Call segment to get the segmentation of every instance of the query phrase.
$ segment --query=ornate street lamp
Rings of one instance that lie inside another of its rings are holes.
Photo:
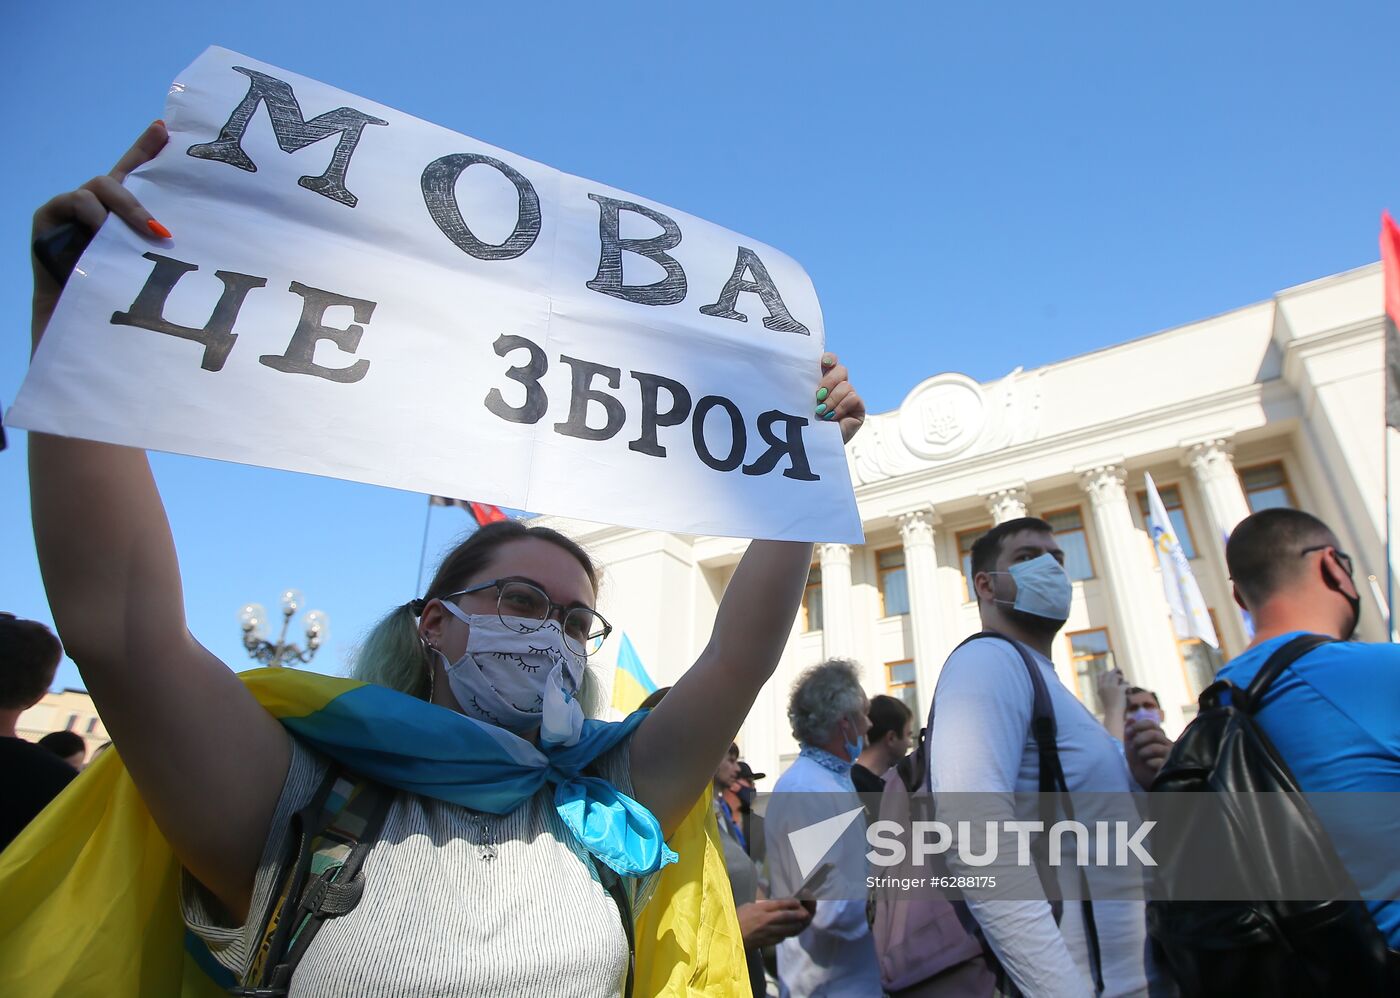
[[[306,650],[286,640],[291,620],[304,603],[302,593],[294,588],[283,591],[280,600],[282,623],[280,633],[275,643],[266,639],[267,610],[260,604],[252,603],[244,605],[239,614],[239,620],[243,633],[243,642],[249,656],[265,666],[278,667],[309,663],[325,640],[328,629],[328,615],[318,610],[309,611],[304,618]]]

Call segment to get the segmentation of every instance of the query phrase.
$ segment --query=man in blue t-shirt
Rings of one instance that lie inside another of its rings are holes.
[[[1316,517],[1294,509],[1269,509],[1242,520],[1228,540],[1226,556],[1236,601],[1250,613],[1256,627],[1252,645],[1220,671],[1219,677],[1245,688],[1273,651],[1303,632],[1342,639],[1307,652],[1270,685],[1256,718],[1305,792],[1400,792],[1400,645],[1349,643],[1360,616],[1360,598],[1353,574],[1353,564],[1330,529]],[[1360,815],[1356,799],[1316,799],[1314,807],[1391,948],[1400,948],[1400,806],[1374,807]]]

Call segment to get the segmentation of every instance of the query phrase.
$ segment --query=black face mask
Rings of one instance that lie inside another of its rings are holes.
[[[1351,640],[1359,623],[1361,612],[1361,601],[1358,595],[1349,595],[1336,583],[1324,576],[1324,582],[1346,600],[1352,611],[1352,625],[1342,636],[1342,640]]]
[[[741,809],[746,811],[750,809],[756,796],[756,789],[749,787],[741,787],[737,794],[740,803]]]
[[[1345,636],[1344,640],[1351,640],[1354,636],[1357,627],[1359,623],[1361,612],[1361,601],[1359,597],[1350,595],[1339,589],[1339,591],[1351,606],[1353,617],[1353,621],[1351,627]]]

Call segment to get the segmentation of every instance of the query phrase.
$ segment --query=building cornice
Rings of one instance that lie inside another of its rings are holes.
[[[1090,464],[1110,463],[1126,454],[1129,462],[1140,455],[1131,438],[1172,427],[1176,423],[1207,421],[1218,427],[1232,426],[1235,433],[1263,424],[1263,419],[1247,420],[1236,418],[1240,410],[1298,402],[1291,387],[1277,379],[1247,385],[1205,398],[1192,399],[1115,422],[1107,435],[1104,425],[1087,426],[1060,435],[1038,439],[972,457],[964,461],[940,464],[856,487],[857,500],[863,508],[896,502],[910,491],[924,491],[948,478],[967,478],[1004,482],[1019,475],[1018,466],[1030,459],[1040,460],[1081,450],[1064,464],[1064,475],[1071,476],[1075,468]],[[898,507],[880,508],[878,517],[862,516],[865,521],[892,516]],[[1081,452],[1089,444],[1100,457]],[[1201,435],[1177,433],[1175,439]],[[981,488],[965,490],[970,494],[982,492]]]

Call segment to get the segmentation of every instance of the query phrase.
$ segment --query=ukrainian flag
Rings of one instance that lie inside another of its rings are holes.
[[[217,998],[234,981],[185,930],[178,905],[179,865],[114,750],[107,753],[72,783],[0,855],[0,994],[47,998]],[[288,669],[262,669],[240,674],[254,696],[296,736],[322,753],[354,763],[360,774],[405,791],[505,814],[547,782],[557,782],[555,799],[563,819],[584,845],[612,866],[635,853],[652,870],[677,858],[660,840],[661,827],[642,806],[592,778],[564,778],[628,736],[645,714],[612,725],[589,720],[577,745],[553,750],[549,758],[512,735],[380,686]],[[701,825],[691,823],[672,837],[687,851],[692,875],[708,874],[708,895],[717,895],[724,863]],[[743,971],[742,951],[693,948],[681,977],[714,974],[723,979]],[[666,925],[691,940],[704,936],[698,903],[662,906]],[[639,965],[654,962],[646,949],[652,939],[639,936]],[[732,914],[726,928],[738,937]]]
[[[647,696],[656,691],[658,687],[648,674],[629,638],[624,634],[621,640],[613,682],[612,706],[624,713],[629,713],[637,708]]]

